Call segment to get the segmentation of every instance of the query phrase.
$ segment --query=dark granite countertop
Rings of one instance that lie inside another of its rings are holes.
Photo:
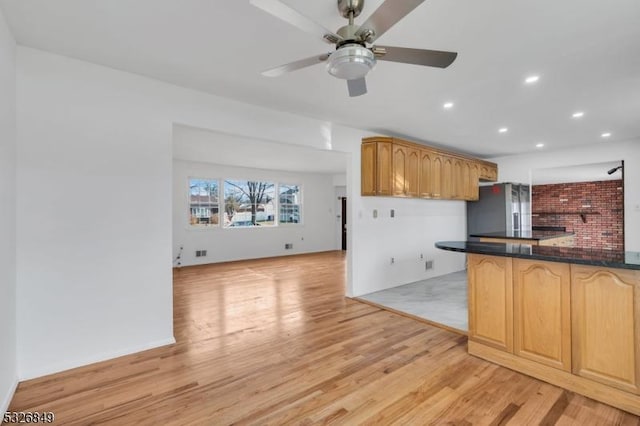
[[[589,249],[570,247],[536,246],[525,244],[488,243],[466,241],[444,241],[435,243],[436,248],[450,251],[529,259],[596,266],[627,269],[640,270],[640,252],[629,252]]]
[[[470,234],[469,237],[484,238],[482,237],[491,238],[514,239],[520,239],[543,240],[576,235],[572,232],[568,232],[544,230],[533,230],[531,231],[509,231],[478,233]]]

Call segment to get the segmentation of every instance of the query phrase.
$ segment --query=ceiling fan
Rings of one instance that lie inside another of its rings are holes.
[[[400,20],[421,4],[425,0],[385,0],[371,16],[361,25],[354,24],[354,18],[358,17],[364,7],[364,0],[337,0],[338,10],[343,17],[348,19],[348,25],[342,27],[335,32],[329,31],[321,25],[278,0],[250,0],[251,4],[306,32],[319,36],[324,41],[337,47],[333,52],[313,56],[264,71],[263,75],[271,77],[279,76],[287,72],[321,63],[327,61],[327,71],[334,77],[347,80],[348,92],[351,97],[359,96],[367,93],[365,76],[375,65],[377,60],[396,62],[444,68],[448,67],[456,58],[457,53],[453,52],[374,45],[375,41]]]

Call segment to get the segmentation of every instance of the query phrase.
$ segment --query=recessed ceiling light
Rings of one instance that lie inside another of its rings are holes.
[[[601,137],[606,138],[610,137],[611,135],[611,133],[610,132],[606,132],[604,133],[603,134],[602,132]]]
[[[504,127],[502,128],[501,128],[497,131],[500,133],[506,133],[508,130],[508,128]]]
[[[584,112],[580,111],[578,112],[576,112],[572,114],[572,117],[575,118],[580,118],[584,116]]]
[[[541,148],[545,146],[545,144],[543,143],[537,143],[536,146],[536,148]]]
[[[539,76],[537,75],[530,75],[532,76],[528,76],[525,80],[525,83],[528,84],[532,84],[538,81],[539,80]]]
[[[447,102],[442,106],[446,109],[450,109],[452,108],[454,104],[451,102]]]

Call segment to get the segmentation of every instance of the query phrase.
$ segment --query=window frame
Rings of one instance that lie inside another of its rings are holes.
[[[204,177],[188,176],[186,184],[187,190],[186,199],[187,197],[187,210],[188,214],[186,224],[187,229],[195,231],[200,231],[214,229],[221,229],[223,203],[221,201],[221,178],[210,178]],[[214,224],[191,224],[191,181],[195,180],[211,182],[217,182],[218,210],[218,223]]]
[[[304,210],[304,189],[302,184],[291,183],[281,182],[277,182],[277,191],[278,201],[277,205],[278,219],[278,224],[282,226],[288,227],[295,226],[303,226],[305,217]],[[299,204],[294,204],[299,206],[298,211],[299,218],[298,222],[280,222],[280,210],[281,206],[280,199],[280,185],[285,186],[294,186],[298,187],[299,193]]]
[[[194,231],[222,230],[237,229],[271,229],[281,227],[299,227],[303,226],[305,221],[304,202],[304,185],[300,183],[290,183],[279,181],[276,178],[271,180],[262,178],[241,179],[235,178],[214,178],[189,175],[186,181],[187,218],[186,225],[187,230]],[[234,181],[247,182],[251,181],[271,183],[274,185],[274,220],[273,225],[257,226],[243,226],[233,227],[224,225],[226,211],[224,186],[226,181]],[[218,188],[218,224],[191,224],[191,180],[217,182]],[[300,218],[298,222],[280,222],[280,211],[281,207],[280,198],[280,190],[281,186],[297,186],[299,190],[299,204],[293,204],[299,206],[298,213]]]
[[[234,229],[267,229],[276,228],[281,225],[278,223],[276,215],[278,210],[277,196],[278,190],[278,185],[277,180],[272,180],[261,178],[248,178],[244,179],[236,178],[223,178],[221,188],[222,196],[222,207],[221,211],[222,217],[221,229],[225,230]],[[227,181],[236,182],[265,182],[263,183],[273,184],[274,198],[273,197],[274,215],[273,224],[269,225],[241,226],[233,227],[235,226],[225,226],[224,221],[224,214],[226,214],[225,192],[225,188],[224,186]]]

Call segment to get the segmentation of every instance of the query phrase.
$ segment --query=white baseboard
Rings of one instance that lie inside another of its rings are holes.
[[[140,345],[114,351],[91,356],[61,363],[54,364],[29,371],[21,371],[19,380],[24,381],[84,366],[143,351],[176,343],[175,337],[171,337],[157,341],[150,342]]]
[[[13,383],[8,390],[7,394],[3,396],[3,397],[0,403],[0,415],[5,413],[7,411],[13,397],[17,388],[19,382],[17,377],[15,377]],[[0,422],[1,424],[1,420],[0,418]]]

